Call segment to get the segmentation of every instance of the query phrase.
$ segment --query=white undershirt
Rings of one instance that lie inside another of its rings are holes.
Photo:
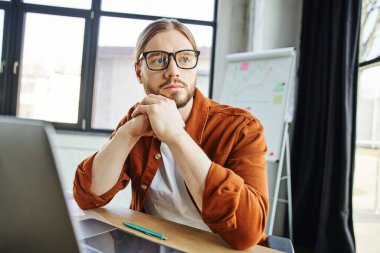
[[[178,170],[177,165],[167,145],[162,142],[160,149],[163,161],[156,174],[151,184],[150,188],[144,201],[144,208],[147,213],[156,216],[179,223],[204,230],[211,231],[207,225],[203,221],[197,209],[194,205],[188,193],[183,179]]]

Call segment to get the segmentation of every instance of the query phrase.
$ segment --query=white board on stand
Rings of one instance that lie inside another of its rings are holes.
[[[227,56],[227,64],[223,87],[219,101],[224,104],[230,105],[248,110],[256,117],[260,120],[264,127],[265,136],[268,148],[267,157],[267,161],[277,161],[280,155],[285,123],[291,122],[293,113],[293,97],[295,69],[295,52],[294,48],[284,48],[282,49],[266,50],[266,51],[231,54]]]

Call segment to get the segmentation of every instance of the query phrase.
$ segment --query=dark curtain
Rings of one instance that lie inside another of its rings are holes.
[[[298,79],[297,103],[293,128],[292,151],[292,177],[294,246],[300,252],[344,252],[355,252],[355,243],[352,216],[352,195],[355,137],[356,101],[358,61],[358,50],[361,6],[361,0],[303,0],[302,24]]]

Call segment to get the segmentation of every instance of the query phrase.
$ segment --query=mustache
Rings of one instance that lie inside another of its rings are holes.
[[[160,84],[159,88],[162,88],[173,83],[179,83],[183,85],[185,86],[183,87],[187,87],[188,86],[187,83],[180,79],[168,79],[167,81],[161,84]]]

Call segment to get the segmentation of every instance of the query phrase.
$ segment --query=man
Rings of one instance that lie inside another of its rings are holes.
[[[124,188],[131,180],[132,184],[132,199],[130,208],[174,221],[217,233],[226,241],[237,249],[244,249],[261,242],[266,238],[264,232],[269,207],[265,156],[266,148],[262,126],[256,118],[246,111],[217,103],[203,96],[196,86],[196,67],[199,54],[193,36],[186,26],[176,20],[160,19],[148,25],[138,38],[135,55],[135,70],[138,81],[143,85],[147,95],[138,105],[134,106],[118,125],[109,142],[97,153],[83,161],[78,167],[74,183],[74,196],[79,206],[84,209],[102,206],[108,203],[118,191]]]

